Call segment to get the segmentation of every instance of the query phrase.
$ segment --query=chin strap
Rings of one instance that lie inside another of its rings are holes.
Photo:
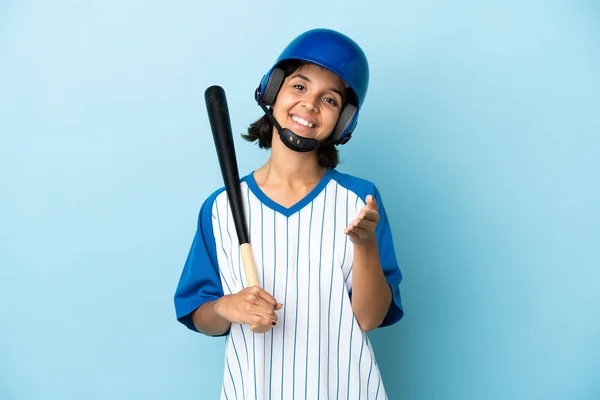
[[[267,108],[265,104],[261,99],[257,99],[258,103],[277,130],[283,143],[289,148],[294,151],[301,152],[307,152],[312,151],[318,148],[320,144],[318,140],[311,138],[306,138],[298,135],[289,129],[281,127],[274,117],[270,109]]]

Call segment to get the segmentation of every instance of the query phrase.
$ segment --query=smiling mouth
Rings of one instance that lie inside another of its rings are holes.
[[[315,126],[315,124],[313,124],[301,118],[294,115],[291,118],[293,121],[309,128],[314,128]]]

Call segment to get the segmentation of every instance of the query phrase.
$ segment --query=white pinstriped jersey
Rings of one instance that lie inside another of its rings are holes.
[[[380,219],[376,231],[382,267],[393,294],[393,302],[381,326],[393,324],[403,317],[399,286],[402,276],[396,260],[389,223],[377,188],[370,182],[330,169],[316,187],[302,200],[290,208],[283,207],[269,199],[260,189],[251,174],[241,179],[241,185],[249,234],[261,287],[275,297],[284,307],[277,312],[278,324],[265,334],[254,334],[247,325],[233,324],[227,333],[225,361],[221,399],[287,400],[326,399],[387,399],[386,393],[369,339],[358,325],[351,308],[352,285],[353,246],[343,230],[357,215],[369,194],[374,196],[380,208]],[[243,289],[246,284],[236,233],[225,190],[221,188],[206,200],[200,212],[197,232],[184,267],[175,296],[176,318],[190,329],[195,331],[190,314],[203,303]]]

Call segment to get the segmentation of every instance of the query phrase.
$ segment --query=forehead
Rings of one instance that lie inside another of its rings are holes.
[[[293,78],[301,75],[309,79],[311,83],[317,84],[329,87],[332,87],[340,91],[344,90],[345,85],[341,79],[337,75],[325,68],[315,64],[303,64],[293,73],[289,78]]]

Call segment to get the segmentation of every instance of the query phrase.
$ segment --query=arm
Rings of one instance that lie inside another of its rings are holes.
[[[274,312],[282,307],[271,295],[258,287],[251,287],[245,288],[234,294],[224,294],[218,262],[217,252],[212,222],[212,199],[208,199],[203,205],[199,215],[198,226],[176,290],[174,299],[177,319],[190,329],[211,336],[222,336],[228,333],[232,323],[257,325],[274,326],[277,318]]]
[[[222,317],[215,311],[215,306],[218,300],[214,300],[203,304],[194,311],[192,315],[192,320],[195,327],[200,333],[211,336],[220,336],[225,334],[230,329],[231,323]]]
[[[196,309],[192,315],[192,321],[195,328],[200,332],[210,336],[221,336],[228,332],[231,327],[231,323],[245,324],[270,327],[276,325],[277,317],[274,311],[282,308],[282,303],[277,303],[276,299],[266,292],[258,287],[249,287],[235,294],[225,295],[216,300],[206,302]]]
[[[375,188],[375,197],[367,196],[365,207],[360,211],[356,218],[345,230],[353,244],[354,250],[351,297],[353,311],[360,326],[365,331],[369,331],[381,326],[386,326],[394,323],[403,317],[403,313],[398,285],[402,278],[396,259],[389,225],[386,214],[380,199],[378,192]]]
[[[378,247],[375,241],[363,244],[355,244],[354,249],[354,264],[352,274],[353,289],[352,290],[352,307],[359,325],[365,331],[370,331],[380,326],[390,306],[391,300],[391,291],[382,269],[380,261]]]
[[[200,210],[196,231],[175,292],[174,301],[177,320],[191,330],[211,336],[221,336],[227,334],[231,323],[215,312],[215,305],[224,295],[219,269],[215,237],[213,230],[212,215],[215,197],[213,195],[206,200]]]

